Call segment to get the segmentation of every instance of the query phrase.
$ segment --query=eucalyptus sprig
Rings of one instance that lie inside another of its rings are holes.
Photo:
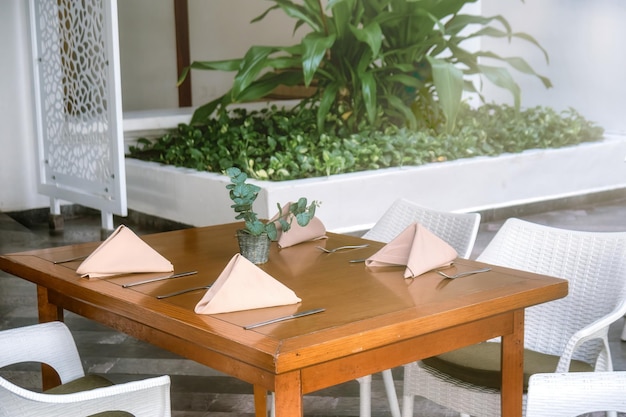
[[[299,198],[297,202],[290,203],[286,211],[277,203],[278,213],[276,218],[265,222],[259,219],[257,213],[253,209],[253,204],[257,197],[261,187],[246,182],[248,178],[247,174],[236,167],[231,167],[226,170],[226,174],[230,177],[231,183],[226,186],[229,191],[229,195],[234,204],[230,205],[237,214],[235,219],[245,221],[245,231],[252,235],[259,236],[266,232],[269,239],[273,241],[277,239],[278,235],[278,224],[283,232],[287,232],[291,228],[294,218],[299,226],[306,226],[315,215],[316,207],[320,204],[316,201],[312,201],[309,205],[306,198]]]

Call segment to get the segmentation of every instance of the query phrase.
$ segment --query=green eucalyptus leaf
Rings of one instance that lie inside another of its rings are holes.
[[[265,232],[267,233],[268,237],[271,241],[276,241],[278,237],[278,231],[275,223],[268,223],[265,227]]]
[[[254,235],[255,236],[259,236],[266,232],[266,225],[262,222],[258,220],[253,220],[255,221],[246,221],[246,228],[250,234]]]
[[[308,225],[312,218],[311,214],[304,212],[306,213],[300,213],[295,216],[297,224],[303,227]]]

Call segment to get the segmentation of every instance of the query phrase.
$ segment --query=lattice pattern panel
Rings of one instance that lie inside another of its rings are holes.
[[[106,12],[111,0],[37,0],[30,4],[34,9],[33,17],[36,28],[36,70],[39,86],[40,148],[43,152],[42,166],[44,183],[64,190],[83,190],[87,194],[107,200],[115,199],[115,191],[119,191],[116,179],[119,161],[114,160],[118,157],[117,147],[124,141],[119,136],[118,126],[122,120],[114,120],[117,112],[110,107],[122,100],[113,101],[111,94],[115,93],[112,76],[110,39],[106,37],[111,31]]]

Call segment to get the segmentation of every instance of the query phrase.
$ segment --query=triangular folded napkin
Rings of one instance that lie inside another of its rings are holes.
[[[80,264],[76,272],[83,277],[92,278],[98,278],[122,274],[154,272],[170,272],[174,269],[171,263],[146,243],[126,226],[121,225]]]
[[[417,276],[436,268],[448,265],[458,256],[456,250],[440,238],[418,223],[411,223],[406,229],[390,242],[365,261],[366,266],[374,267],[381,266],[407,266],[403,277],[408,278]]]
[[[279,222],[277,223],[278,235],[278,246],[281,248],[286,248],[301,243],[313,240],[323,239],[327,238],[326,234],[326,228],[320,219],[314,216],[306,226],[301,226],[297,223],[296,218],[292,219],[291,226],[287,232],[283,232]],[[282,213],[288,213],[291,203],[287,203],[282,209]],[[280,213],[278,213],[270,220],[276,220]]]
[[[240,254],[236,254],[231,259],[216,281],[209,289],[195,307],[194,311],[199,314],[215,314],[260,308],[280,306],[298,303],[302,301],[293,291],[258,267]]]

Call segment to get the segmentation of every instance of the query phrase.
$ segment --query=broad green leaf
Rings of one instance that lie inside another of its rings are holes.
[[[385,98],[388,102],[391,107],[405,118],[406,124],[412,128],[416,128],[417,122],[415,116],[411,110],[401,99],[396,96],[390,95],[386,95]]]
[[[315,31],[322,31],[323,29],[317,16],[319,12],[310,9],[302,5],[298,5],[290,1],[286,0],[271,0],[276,2],[285,13],[288,16],[296,19],[305,22]]]
[[[502,57],[491,52],[478,52],[477,55],[490,58],[496,59],[507,63],[520,72],[535,76],[539,78],[547,89],[553,86],[551,82],[546,76],[542,76],[535,72],[529,64],[523,59],[519,57]]]
[[[380,26],[377,22],[373,22],[362,28],[358,28],[353,25],[350,25],[350,29],[354,35],[358,40],[367,44],[372,52],[372,56],[374,57],[378,56],[382,44],[383,36]]]
[[[294,86],[302,83],[302,73],[299,71],[288,71],[290,72],[268,73],[266,74],[258,80],[249,85],[248,87],[239,94],[239,101],[244,102],[254,101],[264,97],[271,93],[274,89],[280,85],[290,86]]]
[[[419,80],[416,76],[412,76],[407,74],[398,74],[396,75],[392,75],[387,78],[405,86],[414,88],[418,89],[423,87],[424,83],[423,81]]]
[[[205,123],[206,121],[211,115],[219,105],[227,105],[226,100],[227,97],[231,97],[229,93],[210,102],[198,107],[194,112],[190,121],[190,125],[201,124]]]
[[[305,86],[309,86],[322,60],[326,54],[328,49],[332,46],[336,39],[335,35],[323,36],[317,33],[310,33],[302,39],[305,48],[304,52],[302,65],[303,69]]]
[[[230,71],[236,71],[239,67],[241,59],[236,59],[232,60],[212,61],[194,61],[188,66],[184,68],[177,82],[178,87],[183,83],[191,69],[207,70]]]
[[[485,27],[494,21],[500,22],[505,29],[504,35],[507,36],[511,34],[511,28],[509,22],[503,17],[499,15],[490,17],[487,17],[475,15],[467,15],[463,14],[454,16],[446,25],[446,31],[450,34],[457,34],[472,25],[479,25]]]
[[[374,125],[377,115],[377,109],[376,80],[372,73],[366,71],[360,75],[361,83],[362,87],[363,101],[365,105],[368,118],[370,124]]]
[[[267,15],[270,12],[279,8],[278,4],[270,7],[262,13],[262,14],[251,20],[251,23],[255,23],[260,21],[264,19]]]
[[[481,72],[495,85],[510,91],[513,96],[515,108],[519,110],[521,99],[521,94],[519,86],[515,82],[508,71],[505,68],[488,66],[484,65],[479,65]]]
[[[248,51],[241,62],[239,70],[234,80],[231,93],[234,100],[239,100],[239,94],[250,85],[267,66],[267,58],[271,53],[275,52],[277,48],[273,47],[256,46],[252,46]]]
[[[336,83],[331,83],[325,87],[322,93],[318,110],[317,117],[317,124],[319,132],[323,131],[325,121],[326,117],[335,101],[339,88]]]
[[[427,58],[432,68],[433,79],[439,100],[439,103],[446,117],[446,131],[451,133],[454,128],[457,115],[460,108],[463,86],[463,75],[462,71],[449,62],[429,57]]]

